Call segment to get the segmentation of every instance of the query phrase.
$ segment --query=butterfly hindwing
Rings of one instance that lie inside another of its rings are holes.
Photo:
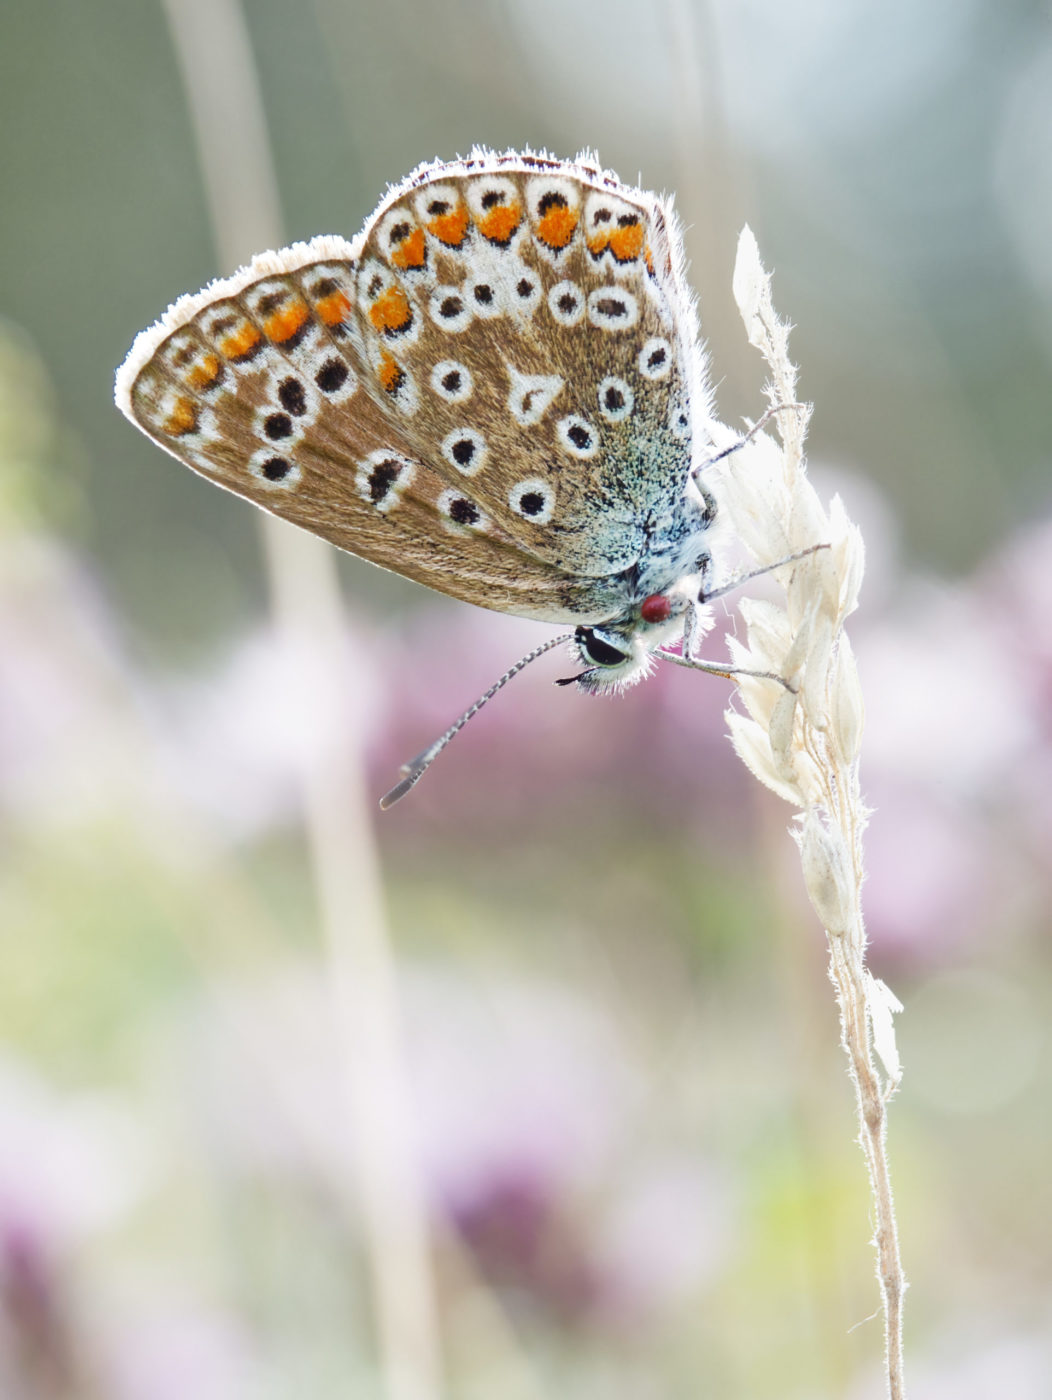
[[[405,403],[396,405],[407,440],[441,472],[470,478],[470,490],[488,514],[528,551],[574,574],[604,578],[633,565],[658,520],[683,493],[699,428],[690,420],[692,401],[704,416],[703,367],[674,217],[660,199],[623,186],[594,166],[525,156],[483,156],[460,163],[423,168],[389,196],[364,231],[359,320],[374,360],[385,352],[396,362],[407,383]],[[441,373],[452,372],[458,393],[443,394]]]

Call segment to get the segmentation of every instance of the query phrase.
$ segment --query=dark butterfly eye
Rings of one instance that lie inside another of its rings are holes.
[[[623,664],[628,658],[628,654],[611,645],[596,635],[593,629],[581,627],[576,630],[575,638],[585,658],[596,665],[604,667],[614,667]]]

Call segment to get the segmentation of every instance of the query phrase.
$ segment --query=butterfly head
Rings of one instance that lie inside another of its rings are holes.
[[[686,611],[695,605],[688,589],[671,589],[666,592],[649,595],[627,617],[597,626],[578,625],[574,634],[574,644],[585,670],[562,684],[574,683],[589,694],[623,690],[643,679],[652,671],[654,650],[683,632]]]

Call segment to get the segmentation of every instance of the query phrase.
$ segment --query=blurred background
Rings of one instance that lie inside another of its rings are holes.
[[[566,659],[546,658],[480,716],[407,803],[381,817],[374,802],[413,755],[544,631],[457,605],[344,556],[335,701],[307,733],[290,720],[312,679],[285,621],[256,512],[183,470],[130,427],[112,406],[112,378],[134,335],[178,295],[230,271],[209,205],[203,145],[173,34],[191,11],[217,35],[196,71],[231,63],[219,0],[0,0],[0,1394],[7,1400],[522,1397],[874,1397],[883,1392],[866,1185],[820,931],[805,900],[782,808],[734,760],[725,733],[726,686],[671,668],[616,702],[553,689]],[[739,227],[753,226],[812,401],[811,474],[863,526],[870,566],[852,631],[869,712],[862,785],[875,812],[868,837],[870,962],[907,1005],[898,1028],[906,1078],[891,1115],[891,1152],[907,1276],[907,1374],[924,1400],[1052,1396],[1049,825],[1052,814],[1052,520],[1048,420],[1052,322],[1052,36],[1047,8],[1021,2],[495,0],[242,0],[287,239],[357,231],[385,188],[422,159],[526,143],[568,156],[589,145],[625,179],[677,193],[724,422],[759,416],[763,374],[737,320],[729,287]],[[347,788],[317,797],[327,765]]]

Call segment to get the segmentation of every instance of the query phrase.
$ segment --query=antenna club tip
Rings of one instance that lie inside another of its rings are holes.
[[[567,633],[548,640],[535,648],[512,667],[466,711],[452,725],[441,737],[402,767],[403,779],[381,798],[379,805],[382,810],[387,810],[407,795],[435,759],[461,730],[503,686],[535,659],[559,645],[573,640],[573,633]]]
[[[416,784],[426,768],[410,768],[406,766],[402,770],[406,775],[393,787],[381,797],[379,804],[381,810],[388,810],[408,794]]]

